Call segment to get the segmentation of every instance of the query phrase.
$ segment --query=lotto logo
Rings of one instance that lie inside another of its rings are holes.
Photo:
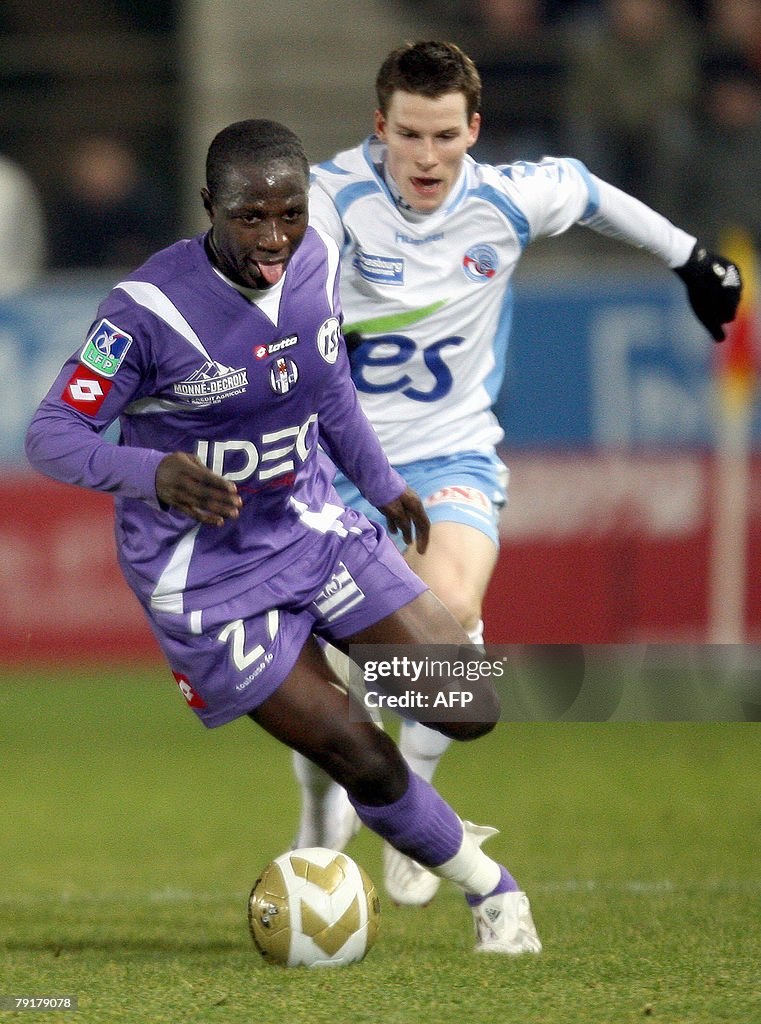
[[[68,382],[62,394],[62,400],[77,410],[91,416],[96,415],[113,385],[110,381],[97,377],[88,369],[80,364]]]
[[[186,676],[177,672],[173,672],[174,677],[182,694],[190,707],[197,708],[204,708],[207,706],[204,700],[195,692]]]

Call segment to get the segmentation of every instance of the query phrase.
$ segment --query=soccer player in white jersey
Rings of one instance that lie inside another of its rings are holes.
[[[310,222],[335,239],[341,250],[341,292],[347,337],[353,338],[352,373],[363,406],[394,466],[423,499],[432,524],[430,544],[424,555],[408,546],[406,560],[458,618],[474,643],[482,642],[481,604],[498,555],[497,516],[505,501],[507,472],[495,451],[503,433],[491,409],[502,380],[512,311],[511,276],[527,244],[535,238],[560,234],[577,223],[650,252],[684,279],[694,312],[717,341],[724,337],[721,325],[733,319],[742,289],[738,269],[639,201],[596,177],[576,159],[554,158],[496,166],[477,163],[467,154],[479,135],[480,78],[474,64],[455,44],[421,41],[391,51],[378,72],[374,134],[359,145],[314,168],[310,196]],[[352,813],[343,795],[297,756],[295,765],[303,796],[299,844],[313,841],[340,848],[352,834]],[[425,904],[434,896],[439,880],[387,847],[384,852],[386,889],[397,903]],[[421,725],[404,723],[400,748],[416,771],[430,779],[449,741]],[[349,481],[343,480],[338,487],[346,503],[378,517]]]

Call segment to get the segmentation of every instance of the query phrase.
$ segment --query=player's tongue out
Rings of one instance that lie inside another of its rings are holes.
[[[268,263],[257,262],[257,267],[260,275],[269,285],[273,285],[279,282],[283,275],[285,268],[285,263]]]

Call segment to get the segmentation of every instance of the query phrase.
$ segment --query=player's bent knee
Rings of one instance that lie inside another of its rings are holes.
[[[441,600],[467,633],[476,627],[482,617],[482,605],[478,594],[474,593],[469,595],[467,591],[456,590],[441,596]]]
[[[453,713],[451,720],[424,723],[443,734],[455,740],[466,741],[477,739],[491,732],[499,719],[501,711],[501,702],[498,694],[492,686],[483,683],[470,692],[460,691],[450,691],[448,707],[462,709],[461,714]]]
[[[363,737],[361,745],[347,745],[327,753],[322,765],[328,773],[346,789],[350,796],[360,803],[370,805],[384,805],[400,799],[408,785],[408,771],[403,758],[395,744],[387,734],[374,728],[372,735]]]
[[[434,729],[454,740],[467,741],[478,739],[488,734],[494,729],[496,721],[488,722],[459,722],[437,723],[426,723],[429,727]]]

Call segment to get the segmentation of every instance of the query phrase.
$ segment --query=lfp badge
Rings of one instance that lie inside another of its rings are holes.
[[[114,376],[124,359],[133,339],[130,335],[118,328],[106,319],[102,319],[97,325],[89,337],[80,358],[81,362],[102,376],[110,378]]]

